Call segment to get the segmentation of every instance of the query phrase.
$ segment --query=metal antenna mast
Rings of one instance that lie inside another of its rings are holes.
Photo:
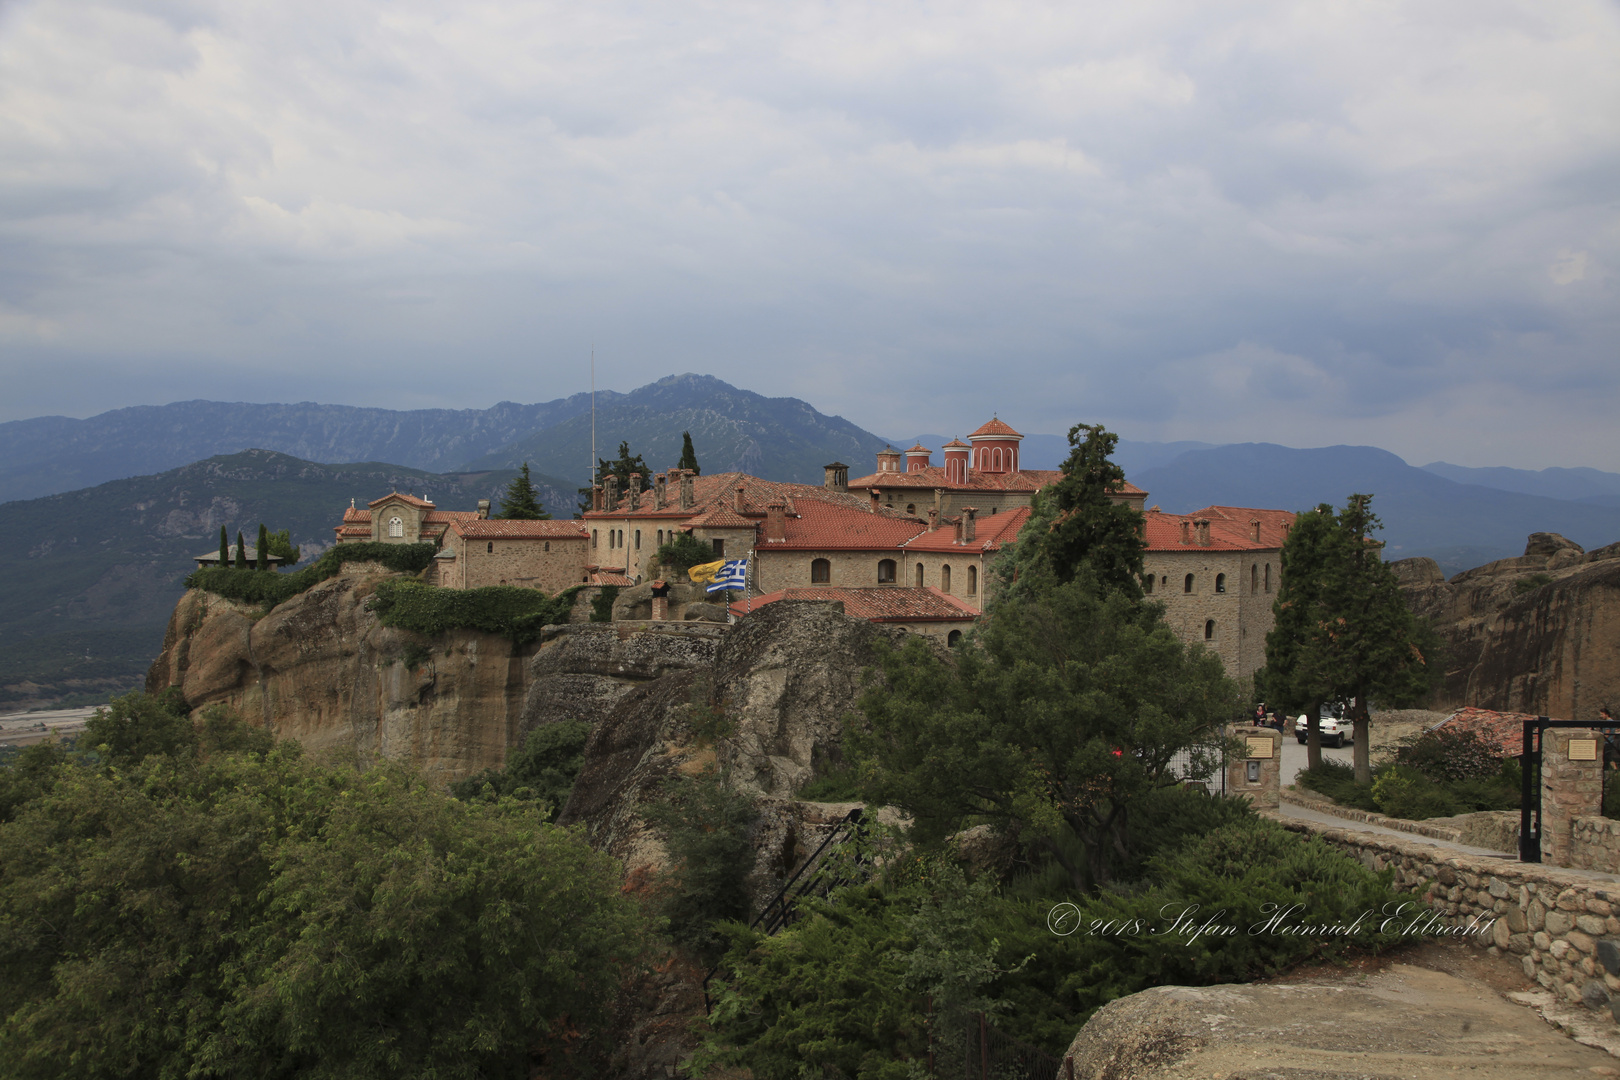
[[[594,343],[591,348],[591,416],[592,420],[591,435],[591,456],[589,473],[592,487],[596,487],[597,477],[596,419],[596,413],[594,399],[595,384],[594,375]]]

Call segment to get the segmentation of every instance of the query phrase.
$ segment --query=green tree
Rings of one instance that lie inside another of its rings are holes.
[[[276,556],[281,559],[280,568],[289,568],[299,562],[301,555],[299,546],[292,544],[289,529],[277,531],[268,533],[268,551],[270,555]]]
[[[260,571],[266,571],[270,569],[269,556],[269,535],[266,525],[261,522],[259,529],[256,547],[255,568]]]
[[[1398,706],[1418,703],[1427,695],[1440,671],[1428,659],[1436,653],[1436,636],[1411,613],[1392,568],[1382,559],[1382,544],[1370,535],[1382,526],[1370,509],[1371,495],[1353,494],[1338,513],[1327,503],[1297,518],[1282,552],[1283,582],[1274,606],[1279,621],[1267,638],[1267,663],[1262,683],[1270,694],[1276,686],[1286,701],[1344,700],[1351,703],[1354,728],[1354,764],[1357,783],[1371,783],[1368,737],[1371,701]],[[1310,742],[1319,746],[1315,707],[1310,715]]]
[[[977,635],[978,645],[944,659],[920,639],[887,653],[881,664],[887,681],[862,699],[870,729],[853,731],[850,742],[862,759],[869,800],[899,807],[911,816],[920,839],[938,839],[971,822],[994,822],[1045,848],[1080,892],[1095,889],[1109,879],[1114,867],[1133,859],[1132,810],[1154,790],[1178,783],[1170,764],[1180,751],[1221,743],[1223,726],[1241,711],[1239,692],[1213,653],[1183,645],[1162,619],[1161,610],[1121,589],[1103,589],[1087,567],[1063,585],[1052,583],[1000,599]]]
[[[246,569],[248,565],[244,538],[242,532],[239,530],[237,535],[235,565],[235,569]]]
[[[700,475],[701,471],[696,458],[695,451],[689,431],[683,431],[683,448],[677,468],[690,471],[694,475]]]
[[[193,753],[199,740],[185,700],[177,688],[172,687],[155,696],[138,691],[115,698],[91,716],[79,741],[81,747],[96,752],[106,764],[117,767],[133,767],[152,755],[178,756]]]
[[[529,463],[523,462],[519,475],[510,482],[502,499],[499,518],[509,520],[551,520],[551,515],[545,512],[530,477]]]
[[[546,821],[554,821],[566,801],[584,761],[584,748],[590,733],[590,724],[584,721],[561,721],[537,726],[525,738],[523,743],[509,751],[504,769],[490,769],[450,785],[451,794],[459,799],[492,802],[507,796],[540,804]]]
[[[728,920],[745,922],[753,912],[745,881],[753,867],[754,855],[750,834],[759,813],[751,797],[729,786],[720,771],[714,769],[690,778],[673,773],[660,800],[643,807],[647,820],[662,836],[672,863],[661,905],[673,939],[710,963],[718,958],[724,947],[724,936],[717,925]]]
[[[715,558],[712,546],[705,544],[686,532],[673,533],[671,540],[657,549],[655,559],[665,574],[681,574],[693,566],[712,562]]]
[[[226,527],[222,524],[220,528],[219,547],[219,567],[223,568],[230,566],[229,543]]]

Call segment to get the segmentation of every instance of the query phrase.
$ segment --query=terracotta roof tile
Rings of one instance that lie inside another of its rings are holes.
[[[924,447],[919,442],[905,452],[908,453],[920,453],[927,454],[932,452]]]
[[[744,514],[763,518],[766,506],[777,500],[784,501],[792,513],[794,500],[807,497],[864,510],[869,504],[869,495],[837,492],[819,485],[769,481],[739,471],[695,478],[693,484],[693,506],[683,511],[678,506],[679,486],[670,487],[664,510],[653,510],[651,497],[643,493],[640,510],[630,511],[626,499],[621,498],[619,508],[588,512],[583,515],[586,520],[604,519],[613,520],[633,519],[682,520],[698,516],[720,505],[731,506],[739,486],[743,487]],[[880,508],[880,514],[903,516],[891,508]]]
[[[1231,551],[1249,550],[1256,551],[1280,549],[1286,534],[1286,526],[1291,525],[1295,515],[1287,511],[1250,508],[1211,506],[1190,514],[1180,515],[1151,511],[1145,515],[1148,552],[1200,550]],[[1210,542],[1206,545],[1195,543],[1196,527],[1191,524],[1201,518],[1210,521]],[[1189,541],[1183,543],[1181,525],[1184,520],[1189,524]],[[1260,523],[1260,539],[1255,541],[1251,521]]]
[[[375,507],[389,500],[397,500],[419,508],[431,509],[436,505],[429,501],[411,495],[393,492],[388,495],[368,503],[368,507]]]
[[[1457,710],[1429,731],[1444,726],[1454,730],[1460,729],[1476,731],[1489,742],[1500,746],[1504,756],[1519,757],[1523,749],[1522,736],[1524,720],[1537,720],[1537,715],[1495,711],[1469,707]]]
[[[1033,492],[1062,478],[1060,470],[1024,470],[1006,473],[968,472],[966,484],[950,479],[943,464],[907,472],[879,472],[848,481],[850,489],[893,488],[905,487],[930,490],[937,488],[958,491],[968,490]],[[1140,494],[1140,489],[1127,484],[1123,490]]]
[[[960,439],[953,438],[950,442],[946,443],[942,449],[956,448],[971,449],[970,445],[961,441]]]
[[[588,573],[588,584],[595,585],[612,585],[624,587],[634,586],[634,581],[620,571],[604,570],[594,570]]]
[[[870,511],[820,499],[801,498],[795,502],[796,515],[785,518],[784,528],[785,539],[780,541],[761,541],[760,550],[893,550],[926,529],[925,524],[915,518],[901,515],[875,514]]]
[[[758,524],[757,519],[750,519],[739,514],[722,503],[687,521],[688,526],[695,528],[753,529]]]
[[[427,524],[446,524],[456,521],[478,520],[478,511],[445,511],[431,510],[423,516],[423,522]]]
[[[1021,437],[1017,431],[997,418],[990,420],[969,435],[970,439],[977,437],[1002,436],[1016,436]]]
[[[451,527],[458,535],[473,539],[585,539],[588,535],[588,530],[582,521],[562,519],[546,520],[528,520],[478,519],[474,514],[471,519],[454,520]]]
[[[847,615],[871,621],[890,622],[941,621],[970,622],[980,614],[977,608],[932,586],[921,587],[883,587],[861,588],[817,587],[788,588],[752,598],[751,602],[731,604],[731,610],[739,615],[781,599],[797,600],[842,601]]]
[[[1032,512],[1029,507],[1020,507],[1010,511],[989,515],[980,515],[976,518],[974,542],[956,543],[954,524],[945,524],[931,533],[925,531],[903,545],[907,551],[947,552],[997,552],[1002,545],[1015,539]]]

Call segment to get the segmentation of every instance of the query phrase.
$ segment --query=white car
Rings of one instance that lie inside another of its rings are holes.
[[[1322,745],[1337,748],[1353,742],[1353,721],[1348,718],[1341,719],[1333,716],[1325,710],[1319,721],[1320,740]],[[1295,733],[1298,743],[1303,744],[1308,743],[1308,717],[1302,714],[1297,719],[1295,725]]]

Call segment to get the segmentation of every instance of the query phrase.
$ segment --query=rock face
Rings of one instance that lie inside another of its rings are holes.
[[[1446,675],[1433,706],[1450,708],[1463,705],[1589,720],[1604,703],[1620,707],[1620,543],[1588,552],[1555,533],[1531,534],[1523,557],[1499,560],[1443,580],[1431,559],[1410,559],[1392,564],[1415,612],[1431,620],[1446,642]]]
[[[1342,978],[1291,984],[1153,988],[1109,1003],[1083,1027],[1069,1048],[1075,1076],[1096,1080],[1161,1080],[1215,1076],[1301,1080],[1428,1080],[1455,1077],[1506,1080],[1539,1077],[1615,1075],[1612,1058],[1604,1051],[1576,1044],[1547,1025],[1534,1011],[1505,1001],[1487,987],[1439,972],[1397,964],[1356,984]]]
[[[412,633],[382,626],[364,603],[387,574],[361,570],[331,578],[261,616],[259,609],[195,590],[186,593],[172,613],[162,652],[146,676],[148,692],[178,686],[194,710],[218,701],[317,752],[334,752],[366,762],[383,758],[409,760],[435,781],[446,783],[504,763],[506,751],[519,739],[521,710],[528,685],[529,660],[538,646],[517,647],[508,638],[471,631],[451,631],[430,641]]]

